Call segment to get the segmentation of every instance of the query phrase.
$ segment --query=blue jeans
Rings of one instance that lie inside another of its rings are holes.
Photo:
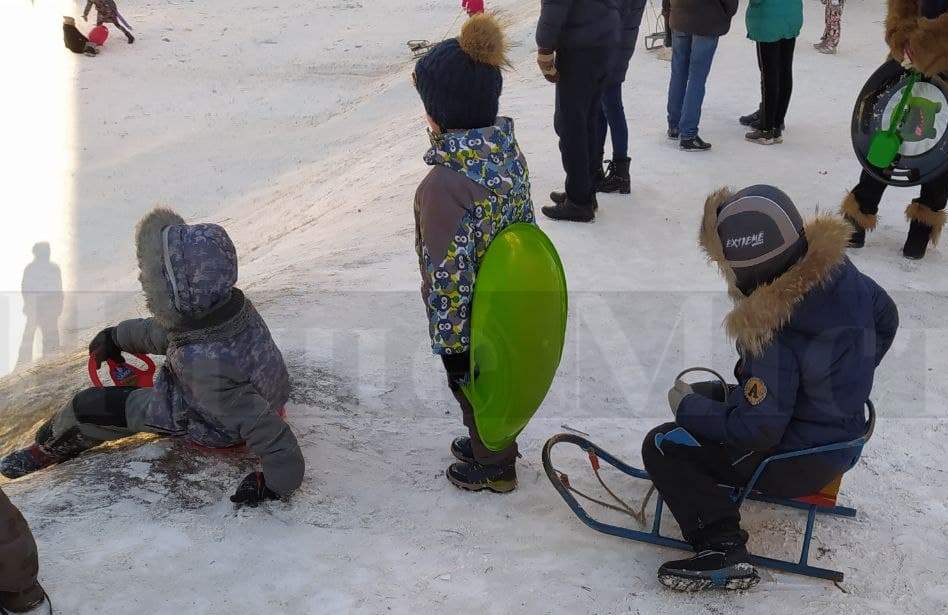
[[[709,37],[673,32],[672,43],[672,67],[667,106],[668,122],[669,127],[678,129],[682,139],[691,139],[697,136],[705,90],[706,82],[718,43],[718,37]]]
[[[603,150],[607,132],[611,135],[613,160],[628,158],[628,127],[622,99],[622,82],[618,82],[606,86],[603,94],[602,107],[599,115],[600,133]]]

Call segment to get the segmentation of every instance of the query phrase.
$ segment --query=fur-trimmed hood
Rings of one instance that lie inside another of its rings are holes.
[[[149,310],[162,325],[169,329],[187,328],[187,323],[201,320],[229,301],[237,279],[238,267],[235,247],[224,229],[214,224],[187,225],[181,216],[169,209],[156,208],[144,216],[138,224],[136,232],[137,257],[140,271],[139,276]]]
[[[771,283],[759,287],[747,297],[736,288],[734,272],[725,259],[723,247],[717,232],[717,212],[734,194],[729,188],[723,188],[709,195],[706,201],[699,236],[699,243],[710,261],[717,264],[727,282],[729,293],[735,305],[724,321],[728,335],[736,340],[742,350],[758,357],[771,342],[778,332],[791,321],[798,306],[811,291],[824,287],[847,261],[845,253],[852,231],[844,220],[834,216],[820,215],[805,223],[804,231],[809,247],[805,256]]]

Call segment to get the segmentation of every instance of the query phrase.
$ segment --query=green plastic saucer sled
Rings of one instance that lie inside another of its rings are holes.
[[[477,273],[471,313],[471,379],[463,390],[473,409],[478,433],[487,448],[497,452],[509,446],[526,426],[546,396],[561,360],[565,337],[567,317],[567,288],[564,270],[557,252],[549,238],[533,224],[518,223],[505,228],[491,243]]]

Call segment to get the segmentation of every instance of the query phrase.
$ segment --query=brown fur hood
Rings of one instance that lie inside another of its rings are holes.
[[[736,340],[741,349],[758,357],[777,334],[789,321],[796,307],[809,291],[825,284],[845,261],[845,251],[850,239],[851,231],[846,222],[835,216],[819,215],[807,222],[803,228],[809,244],[808,252],[800,261],[771,283],[759,287],[747,297],[736,288],[734,272],[725,260],[723,248],[717,232],[717,211],[734,193],[728,188],[723,188],[709,195],[706,201],[699,236],[699,244],[707,255],[709,261],[716,264],[727,281],[729,294],[735,305],[724,321],[728,335]]]
[[[931,77],[948,71],[948,12],[932,19],[921,17],[919,0],[889,0],[886,22],[886,40],[889,45],[892,56],[900,61],[905,57],[903,51],[908,44],[912,47],[913,63],[918,70]]]

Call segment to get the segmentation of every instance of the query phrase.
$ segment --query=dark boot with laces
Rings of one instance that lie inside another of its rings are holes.
[[[455,438],[451,445],[450,449],[453,456],[459,461],[467,463],[474,463],[474,457],[472,445],[470,437],[469,436]]]
[[[760,578],[756,570],[749,560],[749,555],[745,547],[746,533],[740,530],[739,537],[732,540],[718,541],[696,548],[697,553],[693,557],[667,562],[661,566],[658,572],[659,581],[666,587],[679,591],[701,591],[711,589],[746,590],[758,583]]]
[[[51,425],[48,421],[38,430],[35,443],[26,448],[15,451],[9,454],[0,461],[0,474],[9,479],[16,479],[73,458],[77,456],[86,450],[95,446],[101,442],[84,436],[76,426],[54,440],[51,436],[52,432]]]
[[[482,465],[476,462],[467,463],[460,461],[451,465],[446,472],[446,476],[451,483],[462,489],[470,491],[488,490],[497,493],[507,493],[516,489],[517,483],[515,461],[499,465]]]
[[[567,197],[564,201],[558,202],[554,201],[555,205],[551,206],[545,206],[541,208],[542,213],[547,217],[556,220],[583,222],[592,222],[595,217],[595,211],[598,206],[594,196],[589,205],[580,205],[575,203]]]
[[[630,194],[630,164],[631,160],[627,158],[616,159],[609,162],[607,171],[604,177],[599,183],[597,188],[597,192],[608,193]]]

